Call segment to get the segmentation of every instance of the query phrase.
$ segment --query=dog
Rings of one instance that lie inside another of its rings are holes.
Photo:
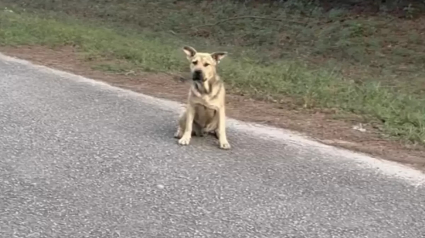
[[[211,134],[215,135],[219,142],[219,147],[223,149],[230,149],[231,147],[227,139],[226,133],[225,114],[225,89],[224,85],[216,71],[218,65],[223,58],[227,56],[227,52],[202,53],[189,46],[184,46],[183,50],[190,63],[190,70],[192,79],[192,83],[190,88],[185,112],[181,115],[178,124],[178,128],[174,136],[179,139],[178,142],[181,145],[189,145],[192,135],[203,136],[207,134]]]

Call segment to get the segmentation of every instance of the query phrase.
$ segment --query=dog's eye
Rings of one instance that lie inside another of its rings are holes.
[[[204,66],[205,67],[209,66],[211,64],[205,63]]]
[[[197,65],[198,61],[193,61],[192,63],[195,65]]]

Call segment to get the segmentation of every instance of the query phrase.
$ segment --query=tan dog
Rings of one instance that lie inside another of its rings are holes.
[[[225,91],[224,84],[220,79],[216,71],[216,66],[227,54],[227,52],[204,53],[198,52],[193,47],[185,46],[183,50],[187,56],[187,58],[190,62],[190,66],[193,83],[190,88],[186,110],[180,118],[178,129],[174,136],[179,139],[178,143],[182,145],[189,145],[192,134],[199,136],[205,135],[206,133],[215,134],[219,141],[220,148],[225,149],[229,149],[230,145],[227,139],[225,124]]]

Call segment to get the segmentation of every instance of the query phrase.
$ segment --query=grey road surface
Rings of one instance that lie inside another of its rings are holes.
[[[193,138],[191,145],[185,147],[179,146],[173,137],[180,108],[179,104],[156,99],[112,87],[86,79],[1,56],[0,61],[0,238],[23,237],[27,238],[44,237],[66,238],[77,237],[101,238],[106,237],[221,237],[320,238],[324,237],[359,238],[425,238],[425,192],[423,174],[408,168],[319,144],[284,131],[229,121],[228,134],[232,149],[228,151],[218,149],[213,138]]]

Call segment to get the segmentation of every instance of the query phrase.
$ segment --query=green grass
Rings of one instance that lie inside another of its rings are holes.
[[[78,48],[87,60],[103,59],[116,60],[125,64],[99,64],[96,69],[119,73],[128,71],[177,72],[187,71],[187,63],[181,49],[182,45],[189,44],[203,51],[227,50],[231,55],[220,64],[220,74],[231,88],[258,97],[291,98],[298,107],[312,109],[333,108],[343,112],[359,114],[371,121],[380,122],[385,135],[425,145],[425,98],[422,93],[424,55],[420,55],[417,47],[421,44],[421,35],[411,31],[408,37],[401,39],[390,37],[393,32],[382,27],[389,21],[388,17],[369,19],[353,19],[346,17],[340,21],[348,13],[335,10],[324,15],[316,6],[286,6],[285,11],[274,11],[275,7],[254,7],[225,2],[202,8],[199,4],[175,6],[171,1],[144,1],[122,4],[117,2],[73,0],[54,5],[49,1],[16,1],[20,6],[12,5],[9,1],[0,0],[0,5],[12,7],[14,13],[2,10],[0,14],[0,45],[43,45],[51,47],[70,45]],[[233,20],[212,26],[204,26],[236,15],[255,15],[286,19],[281,21],[246,19]],[[341,69],[350,69],[354,66],[365,70],[352,76],[341,74]],[[410,69],[408,73],[397,71],[401,64]],[[401,77],[411,80],[407,84]],[[210,15],[211,8],[217,12]],[[403,45],[405,40],[411,45]]]

